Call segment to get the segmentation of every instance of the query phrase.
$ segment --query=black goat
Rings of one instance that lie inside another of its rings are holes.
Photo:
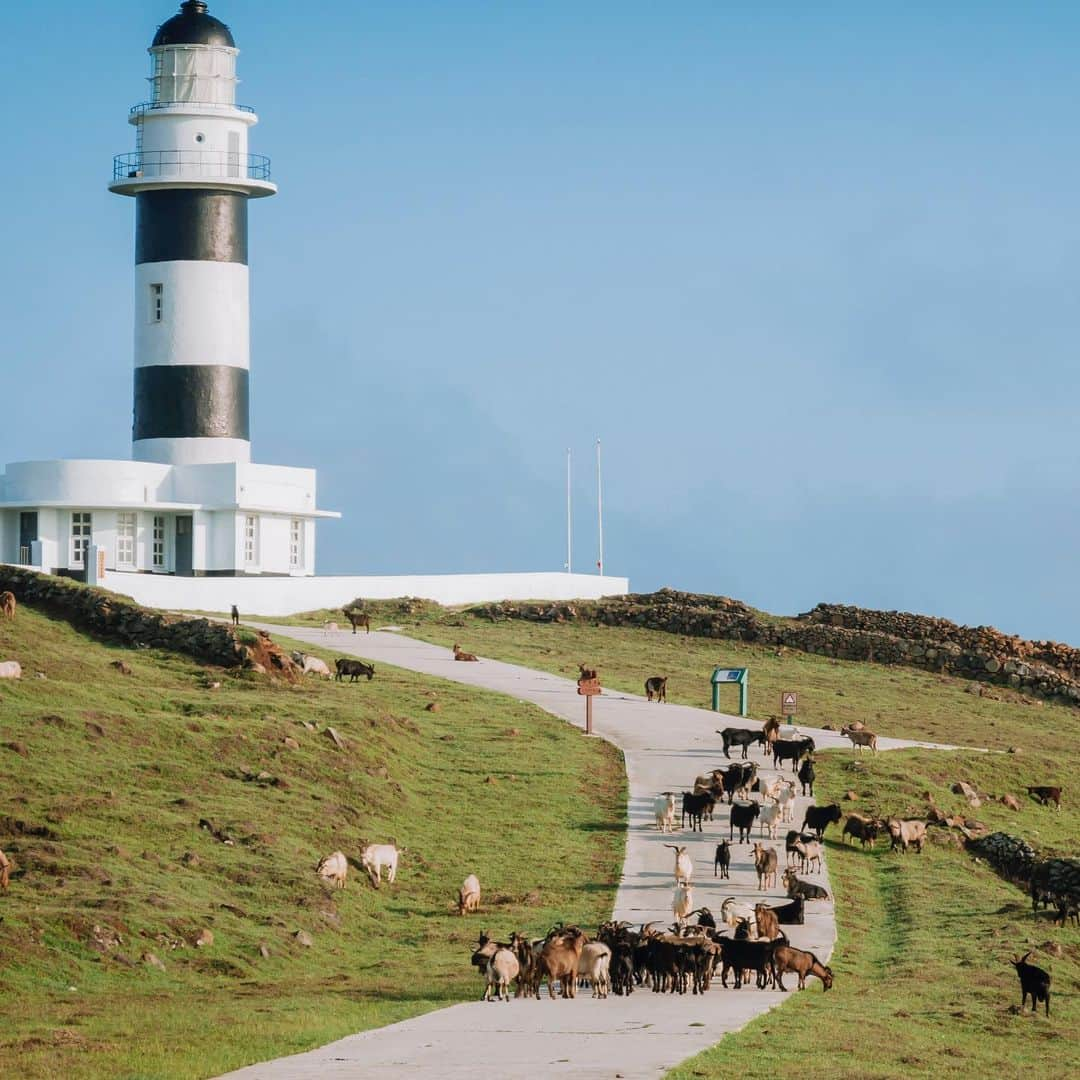
[[[715,805],[717,799],[709,792],[698,794],[683,792],[682,797],[682,809],[681,826],[685,827],[687,815],[690,817],[691,830],[703,831],[702,818],[703,814],[710,814]]]
[[[719,869],[719,876],[724,879],[729,879],[730,875],[729,871],[730,865],[730,846],[728,840],[722,840],[716,845],[714,864],[714,877],[716,877]]]
[[[735,827],[739,829],[740,834],[739,843],[749,843],[753,825],[760,812],[760,805],[755,802],[739,803],[731,804],[730,838],[733,842]]]
[[[802,896],[797,896],[786,904],[773,906],[771,909],[776,916],[778,923],[782,925],[803,925],[805,920],[805,901]]]
[[[815,773],[813,758],[807,757],[802,763],[798,771],[798,779],[802,786],[802,795],[812,797],[814,793],[813,789],[816,774]]]
[[[1038,967],[1025,962],[1031,954],[1030,950],[1020,959],[1015,959],[1011,961],[1020,979],[1022,992],[1021,1011],[1023,1010],[1027,996],[1030,995],[1032,1000],[1032,1012],[1037,1011],[1037,1005],[1040,1000],[1045,1003],[1045,1015],[1049,1017],[1049,1009],[1051,977],[1049,973]]]
[[[796,772],[800,759],[814,752],[815,744],[812,738],[804,737],[790,740],[776,740],[773,744],[773,762],[774,768],[781,767],[784,761],[788,760],[792,761],[792,771]]]
[[[373,666],[358,660],[340,658],[335,661],[336,671],[335,680],[340,681],[346,675],[350,676],[350,682],[355,682],[359,677],[364,676],[370,681],[376,672]]]
[[[825,831],[829,824],[841,821],[842,811],[838,804],[831,804],[827,806],[809,806],[806,811],[802,828],[806,831],[808,827],[813,830],[818,840],[822,839]]]
[[[749,746],[754,743],[765,744],[765,736],[763,732],[742,728],[728,728],[717,731],[722,737],[725,757],[730,759],[729,749],[733,746],[742,747],[741,760],[747,760]]]

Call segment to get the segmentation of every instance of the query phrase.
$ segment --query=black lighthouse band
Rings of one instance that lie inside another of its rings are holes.
[[[249,439],[249,374],[246,369],[223,365],[160,365],[135,368],[133,440],[161,438],[218,438]]]
[[[209,261],[247,264],[247,198],[244,194],[204,189],[166,189],[140,192],[136,195],[136,264],[170,261]]]

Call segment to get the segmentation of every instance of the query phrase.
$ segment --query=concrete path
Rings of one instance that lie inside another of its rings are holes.
[[[443,1080],[485,1073],[507,1080],[573,1076],[581,1080],[655,1078],[786,999],[787,994],[750,988],[724,990],[717,979],[705,996],[658,994],[645,989],[624,997],[548,1001],[518,1000],[507,1003],[467,1003],[348,1037],[316,1050],[229,1073],[235,1080],[306,1080],[312,1078]],[[734,845],[730,881],[713,878],[715,841],[729,834],[726,806],[702,833],[663,835],[654,828],[653,800],[658,792],[689,790],[696,776],[726,763],[716,728],[757,725],[739,718],[684,706],[650,703],[636,696],[608,690],[594,701],[594,731],[624,751],[629,783],[628,831],[624,863],[613,917],[637,923],[654,920],[670,923],[674,854],[664,842],[687,843],[694,858],[694,903],[718,912],[726,896],[780,903],[786,899],[782,887],[758,893],[750,845]],[[449,650],[388,632],[365,634],[252,624],[315,646],[506,694],[539,707],[583,729],[585,707],[573,681],[518,666],[481,659],[480,663],[455,662]],[[806,926],[785,927],[794,946],[814,951],[823,962],[831,954],[836,935],[832,901],[808,903]],[[840,735],[800,726],[822,748],[851,747]],[[936,745],[881,738],[880,748]],[[797,827],[809,800],[800,798],[794,811]],[[785,859],[781,831],[777,846],[782,870]],[[802,876],[827,886],[826,874]],[[808,993],[821,993],[820,982],[810,980]],[[763,763],[756,746],[751,759]]]

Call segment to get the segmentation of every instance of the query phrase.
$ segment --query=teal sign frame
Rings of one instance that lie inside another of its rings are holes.
[[[713,711],[720,712],[720,688],[724,685],[737,685],[739,689],[739,715],[744,718],[748,716],[748,668],[730,668],[716,667],[711,675],[712,693],[712,705]]]

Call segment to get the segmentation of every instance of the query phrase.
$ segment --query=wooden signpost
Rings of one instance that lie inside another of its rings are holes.
[[[793,691],[783,691],[781,694],[781,711],[783,715],[788,717],[796,715],[797,711],[797,692]]]
[[[594,675],[590,677],[582,677],[577,681],[578,695],[586,697],[586,735],[592,735],[592,697],[602,694],[599,678]]]

